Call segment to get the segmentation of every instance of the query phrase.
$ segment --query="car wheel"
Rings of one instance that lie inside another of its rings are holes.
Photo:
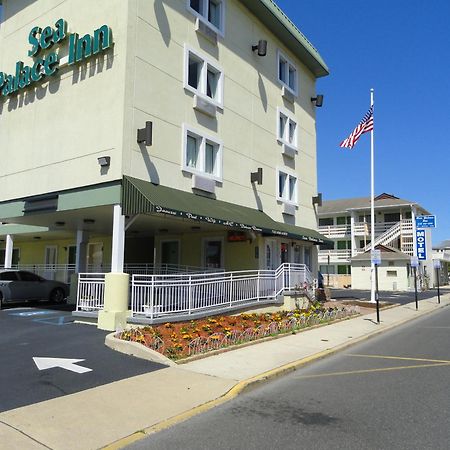
[[[58,304],[63,303],[65,299],[65,293],[63,289],[61,288],[55,288],[50,294],[49,298],[50,302]]]

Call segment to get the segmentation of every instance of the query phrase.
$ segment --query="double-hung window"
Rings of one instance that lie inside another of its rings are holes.
[[[208,100],[221,108],[223,105],[223,72],[218,65],[208,59],[204,56],[190,48],[185,47],[185,80],[184,84],[185,88],[198,95]]]
[[[278,170],[277,195],[277,199],[283,202],[293,204],[297,204],[297,177],[294,175],[282,170]]]
[[[293,95],[298,95],[298,72],[296,66],[282,53],[279,50],[277,54],[278,64],[278,79],[281,85],[286,87]]]
[[[225,0],[187,0],[187,6],[188,10],[209,26],[213,30],[222,35],[224,34],[225,3]]]
[[[183,170],[192,173],[197,174],[220,181],[222,180],[222,143],[213,137],[207,136],[200,132],[184,125],[183,128]]]
[[[277,127],[277,139],[280,143],[285,144],[294,149],[298,149],[298,130],[297,123],[293,116],[283,109],[277,108],[277,118],[278,122]]]

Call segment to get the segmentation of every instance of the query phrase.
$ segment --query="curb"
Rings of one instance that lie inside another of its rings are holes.
[[[142,430],[136,432],[102,448],[105,450],[119,450],[150,435],[164,430],[229,401],[235,398],[239,395],[256,387],[260,384],[272,380],[296,370],[306,365],[334,354],[342,350],[391,330],[406,323],[422,318],[445,307],[450,307],[450,303],[446,304],[440,303],[437,308],[424,312],[414,317],[405,319],[345,343],[301,359],[270,370],[251,378],[239,382],[222,396],[207,402]]]

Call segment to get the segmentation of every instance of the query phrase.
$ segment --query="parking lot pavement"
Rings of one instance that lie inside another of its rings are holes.
[[[32,307],[18,306],[0,310],[0,412],[70,394],[101,385],[164,368],[165,366],[131,357],[111,350],[103,344],[107,332],[101,331],[92,325],[76,324],[71,314],[71,308],[67,306],[51,307],[47,305],[38,305]]]

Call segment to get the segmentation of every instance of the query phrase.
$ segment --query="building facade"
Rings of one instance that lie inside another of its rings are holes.
[[[221,270],[273,269],[286,262],[307,264],[312,273],[317,273],[317,245],[325,241],[317,231],[317,211],[313,199],[317,194],[315,81],[329,72],[318,51],[271,0],[97,0],[84,9],[77,0],[3,0],[0,31],[0,146],[4,158],[0,168],[0,231],[6,268],[16,265],[42,271],[45,276],[67,280],[71,274],[92,271],[124,272],[131,267],[164,264],[181,268],[197,267]]]
[[[318,212],[319,222],[319,231],[333,242],[332,246],[324,245],[319,252],[319,261],[320,271],[331,280],[330,284],[341,287],[348,286],[359,288],[370,288],[371,215],[370,198],[353,198],[340,200],[324,201]],[[387,247],[385,255],[389,261],[389,267],[385,274],[388,279],[381,282],[387,290],[399,290],[412,287],[412,272],[410,263],[405,261],[418,254],[416,234],[416,217],[430,213],[415,202],[408,201],[389,194],[384,193],[375,198],[374,206],[375,212],[375,228],[374,245]],[[424,285],[431,286],[434,279],[431,232],[428,228],[424,230],[425,240],[424,253],[420,259],[419,274]],[[354,278],[352,268],[357,267],[358,276]],[[367,280],[364,272],[368,267],[369,276]],[[369,257],[360,256],[369,252]]]

